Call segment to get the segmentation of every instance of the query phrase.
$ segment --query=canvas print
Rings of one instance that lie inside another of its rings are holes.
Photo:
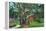
[[[37,3],[39,4],[31,3],[27,3],[15,2],[9,2],[9,28],[29,28],[40,27],[44,27],[44,4],[41,4]]]

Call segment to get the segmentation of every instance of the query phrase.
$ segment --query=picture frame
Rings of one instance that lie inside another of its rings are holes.
[[[9,2],[6,2],[6,6],[5,10],[6,8],[5,13],[5,25],[6,23],[5,27],[6,29],[10,29],[9,26]],[[38,29],[40,28],[44,28],[42,27],[38,27]],[[39,3],[34,3],[37,4]],[[32,4],[34,4],[33,2]],[[22,29],[24,29],[23,27]],[[26,3],[27,3],[27,2],[26,1]],[[42,4],[42,3],[41,2],[41,4]],[[37,27],[36,26],[36,28],[37,28]],[[14,28],[13,27],[13,29],[14,29]],[[20,27],[20,29],[21,29],[21,28]],[[32,29],[32,28],[31,27],[31,29]]]

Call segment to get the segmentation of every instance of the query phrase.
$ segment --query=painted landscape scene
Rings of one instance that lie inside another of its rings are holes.
[[[44,4],[40,4],[30,3],[25,3],[13,2],[9,2],[9,28],[29,28],[40,27],[44,27]]]

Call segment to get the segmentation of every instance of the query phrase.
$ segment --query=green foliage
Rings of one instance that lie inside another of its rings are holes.
[[[40,16],[43,17],[44,17],[44,5],[42,4],[32,4],[28,3],[30,4],[24,3],[18,3],[10,2],[9,4],[9,8],[10,12],[9,10],[10,14],[8,15],[12,16],[13,14],[13,12],[19,13],[19,15],[23,13],[28,14],[26,15],[33,14],[37,16],[37,17],[41,17]],[[16,15],[16,14],[15,13],[15,15]],[[41,16],[41,15],[42,15],[43,16]]]

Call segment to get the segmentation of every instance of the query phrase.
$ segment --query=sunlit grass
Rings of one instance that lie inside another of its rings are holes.
[[[44,23],[40,23],[35,21],[36,22],[31,22],[33,23],[29,24],[29,27],[43,27],[44,25]]]

